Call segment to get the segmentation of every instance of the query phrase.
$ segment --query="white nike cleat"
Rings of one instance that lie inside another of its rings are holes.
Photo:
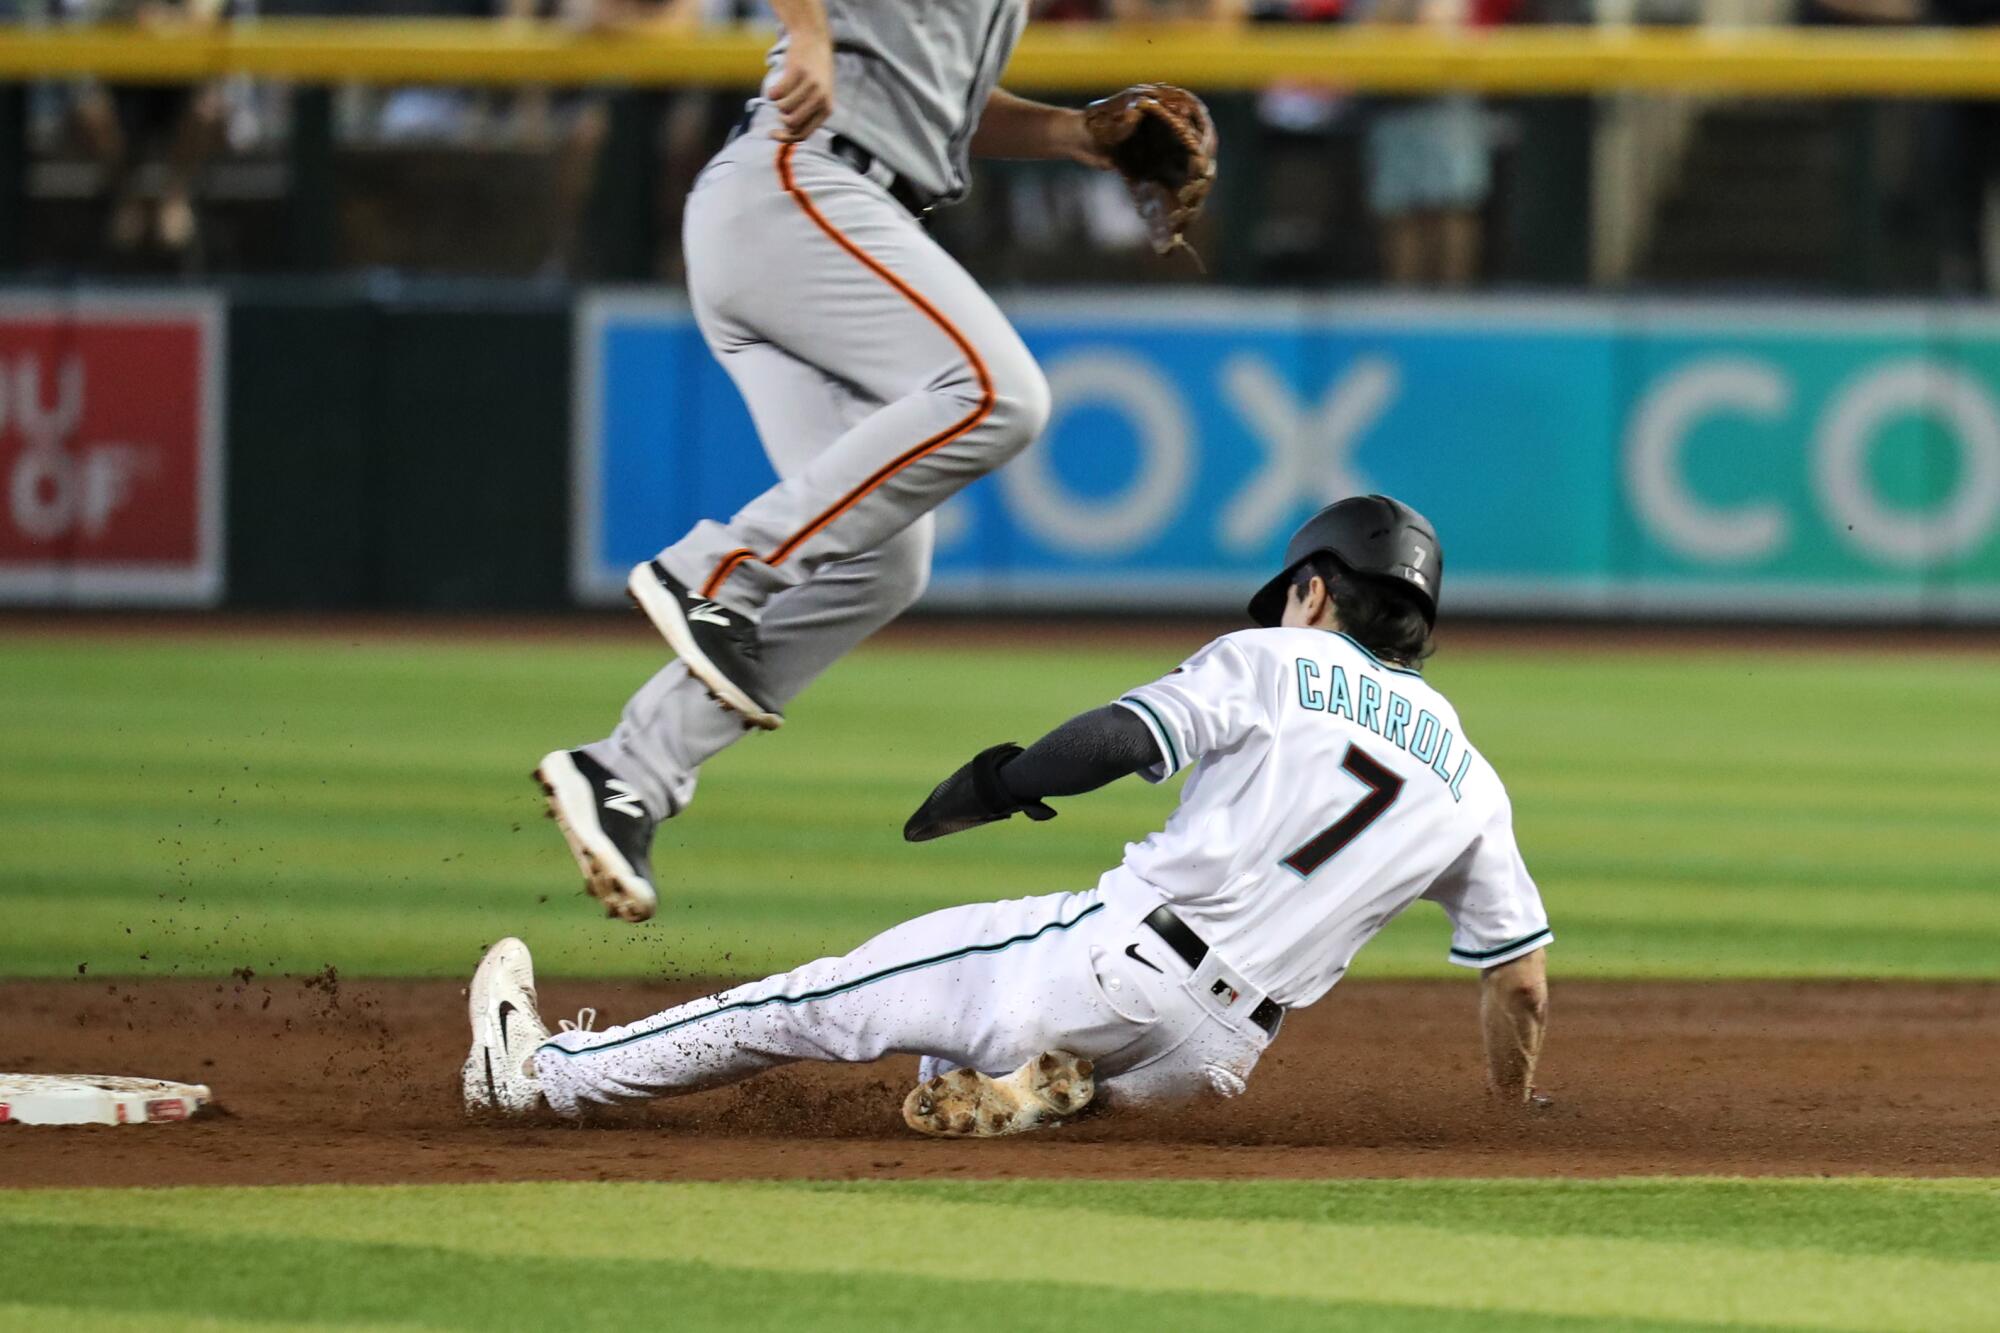
[[[995,1137],[1014,1134],[1057,1122],[1084,1109],[1094,1096],[1093,1061],[1062,1051],[1050,1051],[997,1080],[968,1067],[922,1082],[906,1099],[903,1110],[906,1123],[919,1133],[944,1137]]]
[[[657,910],[658,899],[650,865],[650,850],[657,823],[644,807],[632,786],[581,750],[559,750],[546,755],[533,773],[582,873],[587,892],[605,905],[608,916],[634,923],[650,919]]]
[[[522,940],[508,936],[492,946],[484,955],[470,983],[468,1000],[473,1042],[462,1072],[463,1101],[468,1113],[495,1112],[506,1115],[521,1115],[536,1109],[544,1100],[531,1064],[534,1052],[548,1037],[548,1030],[539,1015],[531,955]]]

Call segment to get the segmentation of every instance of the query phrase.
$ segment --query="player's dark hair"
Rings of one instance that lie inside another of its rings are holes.
[[[1353,571],[1331,554],[1322,551],[1308,558],[1294,573],[1293,583],[1303,592],[1317,575],[1329,588],[1340,629],[1380,659],[1417,670],[1435,652],[1432,633],[1417,595],[1396,579]]]

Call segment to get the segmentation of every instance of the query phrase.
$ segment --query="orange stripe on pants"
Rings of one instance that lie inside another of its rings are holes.
[[[789,142],[781,146],[776,159],[781,186],[819,229],[858,262],[897,291],[948,336],[973,369],[980,386],[980,400],[964,418],[891,460],[834,504],[799,529],[762,560],[769,565],[781,564],[803,544],[827,527],[903,469],[941,449],[973,430],[992,412],[997,397],[991,376],[975,348],[942,312],[916,290],[847,237],[823,215],[793,177],[792,161],[797,145]],[[720,561],[701,591],[705,597],[714,598],[726,579],[747,560],[760,558],[746,548],[731,552]]]

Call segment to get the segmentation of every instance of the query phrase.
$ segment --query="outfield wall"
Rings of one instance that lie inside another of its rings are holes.
[[[1055,387],[1056,417],[1042,443],[941,510],[932,605],[974,609],[1229,610],[1275,562],[1288,530],[1318,502],[1358,490],[1387,489],[1431,512],[1446,536],[1449,604],[1490,613],[2000,621],[2000,307],[1982,306],[1274,296],[1070,292],[1005,301]],[[770,479],[744,410],[677,299],[651,290],[573,294],[549,285],[345,280],[234,285],[214,292],[14,292],[0,311],[0,601],[508,610],[614,600],[623,570],[700,515],[724,513]]]
[[[2000,617],[2000,309],[1840,304],[1194,295],[1015,297],[1005,302],[1054,387],[1055,418],[1041,443],[940,510],[932,605],[979,609],[1230,609],[1278,563],[1288,533],[1316,505],[1376,489],[1409,499],[1433,518],[1445,539],[1449,604],[1481,612],[1979,620]],[[574,585],[585,600],[615,598],[626,568],[703,514],[725,513],[771,480],[744,409],[679,302],[656,295],[609,293],[587,299],[577,324]]]

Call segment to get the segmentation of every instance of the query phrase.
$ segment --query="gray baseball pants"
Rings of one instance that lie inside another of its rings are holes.
[[[972,481],[1003,464],[1036,438],[1049,418],[1049,389],[1039,368],[994,302],[888,193],[882,166],[865,176],[831,151],[825,131],[796,146],[771,140],[768,109],[705,167],[686,204],[684,235],[692,308],[708,345],[739,387],[779,481],[724,522],[705,520],[657,557],[683,583],[759,621],[767,685],[782,706],[827,667],[914,602],[927,582],[932,541],[931,510]],[[636,788],[655,816],[674,814],[691,799],[699,766],[744,733],[677,661],[659,672],[631,699],[612,738],[585,748]]]

